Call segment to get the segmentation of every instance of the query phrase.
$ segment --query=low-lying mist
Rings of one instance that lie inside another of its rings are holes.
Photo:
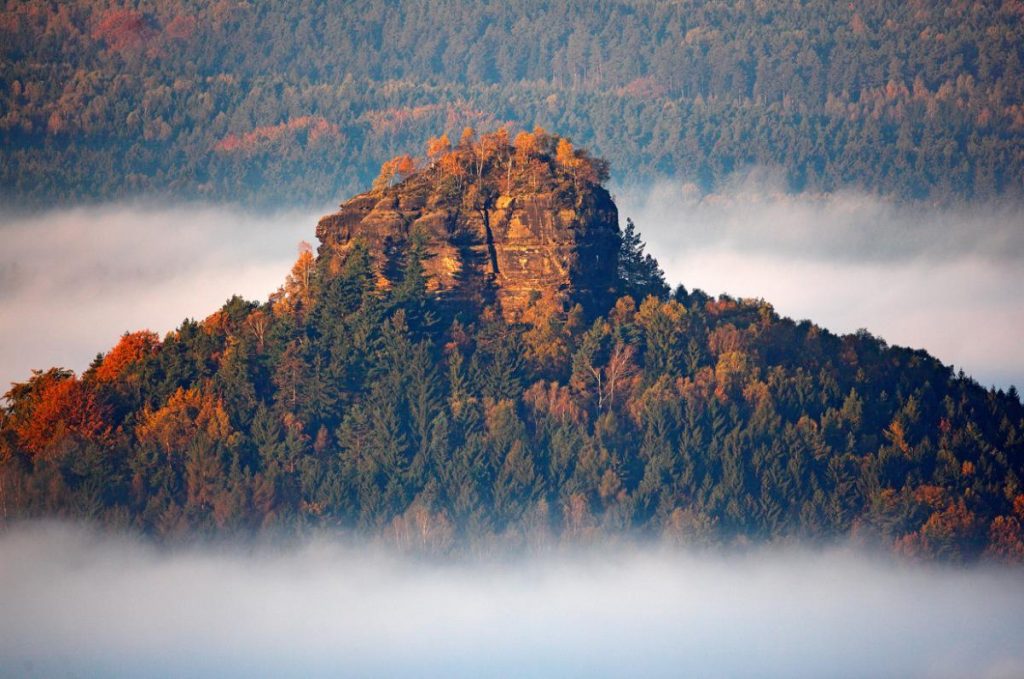
[[[70,525],[29,523],[0,533],[0,674],[6,676],[541,676],[1015,677],[1024,675],[1024,583],[1019,572],[986,567],[965,568],[910,566],[842,549],[767,548],[726,556],[719,553],[601,548],[528,557],[431,561],[324,538],[283,547],[229,545],[167,548]]]
[[[1024,353],[1020,348],[1024,325],[1024,206],[998,202],[946,208],[902,204],[851,191],[819,195],[787,195],[773,175],[756,172],[738,177],[718,194],[702,196],[691,186],[666,182],[644,190],[619,191],[617,197],[621,218],[632,217],[671,283],[741,297],[764,297],[783,315],[813,321],[835,332],[845,333],[864,328],[892,344],[926,349],[942,361],[963,369],[984,385],[1024,385]]]
[[[632,217],[673,284],[744,297],[764,297],[783,315],[809,319],[839,333],[865,328],[892,344],[924,348],[988,385],[1024,384],[1024,352],[1019,351],[1024,322],[1024,209],[1013,205],[978,204],[956,209],[909,207],[857,193],[792,196],[778,189],[772,177],[755,173],[738,179],[719,194],[701,197],[680,183],[664,183],[644,190],[618,191],[621,218]],[[124,331],[147,328],[162,334],[188,317],[204,318],[233,294],[261,301],[283,281],[302,239],[313,241],[315,222],[328,209],[257,215],[226,207],[200,206],[159,207],[127,204],[47,212],[26,217],[0,216],[0,382],[0,388],[28,377],[31,369],[60,365],[82,371],[97,352],[109,349]]]
[[[299,240],[314,241],[314,226],[321,211],[297,211],[260,215],[223,207],[197,205],[176,207],[126,204],[63,210],[16,217],[0,215],[0,373],[0,394],[10,382],[28,379],[31,368],[44,369],[56,365],[82,371],[97,353],[111,348],[125,331],[149,329],[162,334],[178,326],[186,318],[201,319],[216,310],[233,294],[262,301],[281,284],[295,259]]]

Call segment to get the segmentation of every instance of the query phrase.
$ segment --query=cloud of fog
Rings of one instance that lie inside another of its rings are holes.
[[[0,394],[11,381],[23,381],[33,369],[59,365],[82,371],[98,352],[110,349],[123,332],[148,328],[161,334],[176,327],[185,318],[204,318],[234,294],[261,301],[280,285],[295,258],[299,240],[314,241],[314,229],[319,212],[286,212],[262,216],[214,206],[165,207],[138,205],[119,205],[54,211],[27,216],[0,216],[0,377]]]
[[[1024,385],[1024,352],[1020,351],[1024,325],[1024,209],[1020,205],[978,204],[960,208],[912,207],[853,192],[818,195],[787,195],[770,175],[755,173],[737,179],[719,194],[702,196],[691,187],[664,182],[650,189],[619,192],[620,215],[632,217],[671,281],[716,294],[765,298],[783,315],[814,321],[840,334],[865,328],[892,344],[922,348],[989,385]]]
[[[505,560],[430,562],[322,539],[286,548],[204,547],[162,551],[135,541],[55,524],[27,524],[0,535],[0,669],[4,676],[96,675],[101,676],[572,676],[1005,677],[1024,675],[1024,583],[1019,573],[989,568],[962,569],[911,567],[844,551],[767,550],[732,556],[658,551],[602,551]]]
[[[770,175],[754,173],[738,179],[719,194],[703,196],[681,184],[663,183],[649,190],[619,192],[620,214],[634,218],[671,281],[717,293],[766,298],[782,315],[810,319],[840,334],[864,328],[894,344],[924,348],[987,384],[1024,386],[1024,353],[1020,350],[1024,321],[1024,209],[1015,205],[978,205],[957,209],[913,208],[852,192],[823,195],[787,195]],[[27,379],[31,369],[60,365],[82,371],[99,351],[108,350],[124,331],[148,328],[163,334],[188,317],[203,318],[233,294],[262,300],[280,284],[294,259],[297,241],[313,241],[315,220],[328,210],[257,215],[217,206],[166,207],[119,205],[56,211],[27,216],[0,215],[0,394],[11,381]]]

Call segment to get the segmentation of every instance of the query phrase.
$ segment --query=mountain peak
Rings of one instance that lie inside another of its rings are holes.
[[[617,266],[621,237],[616,206],[601,182],[607,178],[607,164],[574,147],[569,140],[538,129],[511,137],[505,128],[479,137],[468,127],[454,146],[445,135],[431,140],[422,159],[402,155],[384,163],[372,189],[343,203],[338,211],[319,220],[320,256],[343,261],[359,242],[370,251],[381,288],[393,286],[414,244],[419,250],[429,290],[440,298],[466,303],[496,304],[508,320],[517,320],[528,306],[540,299],[560,308],[579,302],[589,311],[600,313],[610,306],[619,287]]]

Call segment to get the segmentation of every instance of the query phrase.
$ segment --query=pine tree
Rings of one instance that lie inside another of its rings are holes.
[[[618,273],[622,287],[621,294],[630,295],[639,305],[646,297],[653,296],[659,299],[667,299],[670,289],[665,280],[664,274],[658,263],[651,255],[644,252],[645,245],[633,221],[627,218],[626,227],[623,234],[621,247],[619,253]]]

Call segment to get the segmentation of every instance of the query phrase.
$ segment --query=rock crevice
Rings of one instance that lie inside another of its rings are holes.
[[[337,212],[322,218],[317,227],[321,256],[344,257],[358,241],[366,245],[374,259],[382,288],[394,285],[402,269],[395,264],[416,233],[422,239],[427,255],[423,261],[429,289],[441,298],[478,302],[493,296],[507,320],[518,320],[530,304],[542,298],[565,308],[578,302],[595,314],[605,310],[617,291],[617,256],[621,241],[617,209],[607,190],[595,182],[575,185],[571,178],[559,172],[554,163],[529,165],[530,174],[511,172],[496,161],[489,171],[455,185],[435,167],[413,173],[398,184],[361,194],[342,204]]]

